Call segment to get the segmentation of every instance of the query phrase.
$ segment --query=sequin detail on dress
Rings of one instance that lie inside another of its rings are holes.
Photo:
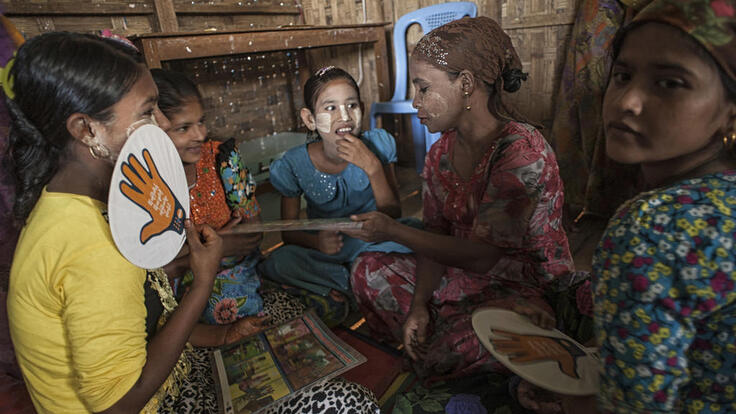
[[[195,224],[199,224],[206,223],[216,229],[220,228],[228,222],[231,216],[231,212],[226,203],[225,196],[218,172],[215,167],[215,150],[218,143],[210,141],[202,145],[202,155],[200,159],[196,164],[196,182],[194,186],[190,191],[190,204],[191,218]]]

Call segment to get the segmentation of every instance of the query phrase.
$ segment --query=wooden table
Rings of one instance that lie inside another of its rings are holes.
[[[385,27],[389,23],[371,23],[367,24],[320,26],[289,26],[277,28],[221,32],[196,32],[152,33],[135,36],[131,38],[142,51],[149,68],[161,68],[161,61],[222,56],[239,54],[268,52],[360,44],[372,44],[374,50],[376,73],[380,101],[388,101],[391,95]]]

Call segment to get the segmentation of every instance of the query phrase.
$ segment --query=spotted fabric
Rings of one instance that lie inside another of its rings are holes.
[[[594,257],[594,282],[596,330],[604,366],[599,396],[600,403],[605,410],[622,413],[639,412],[672,412],[711,413],[736,411],[736,280],[734,240],[736,236],[736,170],[685,181],[641,195],[623,205],[610,221]]]

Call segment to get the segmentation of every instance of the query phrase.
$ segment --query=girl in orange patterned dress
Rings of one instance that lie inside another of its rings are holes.
[[[224,230],[244,221],[260,219],[260,208],[254,196],[255,182],[241,160],[233,139],[223,142],[208,140],[200,94],[194,84],[182,74],[158,69],[154,69],[152,73],[159,90],[160,108],[172,123],[166,131],[176,146],[183,163],[190,189],[190,215],[195,224],[207,224],[215,229]],[[225,250],[220,272],[217,276],[213,292],[202,316],[203,321],[209,324],[228,324],[246,316],[255,315],[264,310],[264,300],[259,293],[260,280],[254,267],[261,258],[259,247],[263,233],[253,234],[223,235]],[[186,289],[191,276],[185,257],[180,257],[167,267],[167,272],[171,278],[181,278],[181,285]],[[295,304],[294,309],[301,311],[301,306]]]

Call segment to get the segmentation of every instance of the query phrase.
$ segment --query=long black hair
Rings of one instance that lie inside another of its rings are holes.
[[[11,121],[9,135],[9,152],[11,165],[16,183],[15,200],[13,212],[17,220],[24,221],[34,206],[43,188],[57,171],[71,139],[66,123],[69,116],[75,113],[83,113],[101,122],[110,122],[113,115],[111,107],[127,93],[145,70],[140,54],[132,47],[121,42],[91,35],[62,32],[41,34],[25,42],[18,51],[9,76],[15,81],[13,85],[14,99],[6,98]]]
[[[158,89],[159,94],[158,107],[169,120],[174,115],[181,110],[186,100],[192,98],[196,98],[202,105],[202,100],[201,95],[196,86],[184,73],[177,72],[160,69],[152,69],[151,73]]]

